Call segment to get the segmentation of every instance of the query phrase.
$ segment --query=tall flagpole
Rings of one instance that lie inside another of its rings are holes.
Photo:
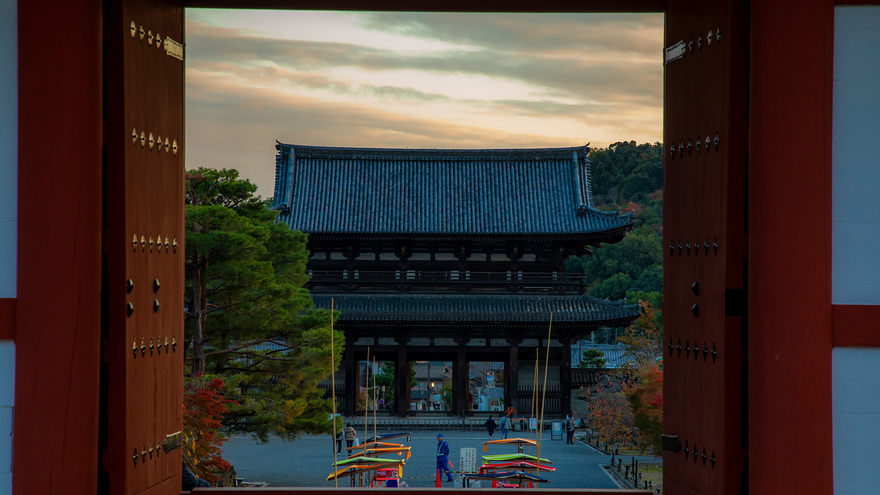
[[[336,409],[335,380],[335,340],[333,319],[334,313],[334,301],[331,297],[331,376],[332,398],[333,426],[333,437],[334,469],[334,473],[338,471],[338,460],[336,447],[337,435],[336,420],[337,422]],[[338,487],[338,478],[334,476],[335,487]]]
[[[532,419],[537,419],[537,391],[538,379],[537,374],[539,370],[539,346],[536,350],[536,358],[535,365],[533,373],[533,381],[532,402],[530,414],[529,426],[530,440],[532,439]]]
[[[377,406],[377,402],[376,379],[376,372],[375,374],[376,366],[376,359],[374,355],[373,362],[374,369],[373,378],[373,390],[374,394],[373,413],[373,420],[374,418],[373,426],[374,436],[373,438],[375,443],[377,440],[376,418],[377,410],[376,412]]]
[[[546,348],[545,368],[544,379],[542,390],[541,418],[540,419],[541,428],[538,429],[537,453],[536,470],[536,477],[539,475],[541,458],[542,431],[544,412],[544,402],[546,395],[546,389],[547,373],[549,361],[549,356],[550,338],[552,330],[552,310],[550,313],[550,318]]]
[[[365,403],[365,413],[364,432],[363,451],[365,455],[366,449],[366,440],[368,432],[369,406],[369,393],[367,393]],[[365,383],[367,387],[369,387],[370,369],[370,347],[368,346],[367,354],[366,369],[366,374],[367,372]]]

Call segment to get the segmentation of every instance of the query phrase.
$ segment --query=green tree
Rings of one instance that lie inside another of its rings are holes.
[[[446,408],[451,410],[452,408],[453,399],[452,382],[450,379],[444,379],[443,386],[441,392]]]
[[[663,272],[661,263],[646,268],[636,280],[632,284],[629,288],[628,291],[645,292],[662,292],[663,286]]]
[[[583,351],[582,358],[579,367],[582,368],[591,368],[595,369],[604,368],[606,364],[606,360],[604,357],[604,352],[598,349],[588,349]]]
[[[594,286],[590,291],[590,295],[602,299],[617,300],[624,299],[625,295],[633,280],[625,273],[617,273]]]
[[[624,273],[634,280],[639,278],[645,269],[662,263],[662,248],[660,239],[654,231],[646,226],[632,230],[622,241],[615,244],[606,244],[594,249],[592,255],[567,260],[567,267],[568,271],[584,273],[590,281],[600,281],[608,278],[618,273]]]
[[[663,188],[662,149],[661,143],[650,143],[638,144],[631,141],[614,143],[607,148],[598,148],[591,151],[593,193],[599,203],[606,199],[611,205],[622,205],[628,201],[643,202],[652,191]]]
[[[330,406],[317,388],[318,383],[336,369],[341,358],[343,335],[336,333],[336,362],[331,363],[330,311],[315,310],[309,294],[302,286],[306,282],[305,265],[308,257],[305,235],[276,222],[276,214],[255,194],[256,186],[240,178],[237,171],[199,168],[187,174],[185,222],[186,230],[186,316],[192,350],[189,375],[196,376],[206,371],[224,378],[224,393],[238,404],[228,406],[222,424],[230,431],[248,432],[265,441],[271,432],[290,439],[303,432],[316,433],[328,431]]]

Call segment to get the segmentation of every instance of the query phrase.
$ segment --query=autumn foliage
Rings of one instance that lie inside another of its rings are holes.
[[[633,416],[633,425],[637,428],[638,442],[644,449],[651,448],[655,454],[661,452],[663,412],[663,372],[655,365],[639,373],[636,379],[624,384],[623,392]]]
[[[588,389],[588,400],[590,411],[587,421],[588,426],[597,434],[601,442],[618,443],[627,443],[633,441],[633,420],[632,413],[622,393],[621,383],[614,377],[606,376],[602,382]]]
[[[618,340],[625,348],[626,361],[622,368],[609,373],[601,382],[590,390],[587,399],[590,408],[589,425],[599,436],[600,442],[635,443],[642,451],[651,450],[658,456],[661,451],[663,408],[663,386],[662,355],[662,318],[659,312],[646,302],[641,302],[642,316],[632,324]]]
[[[221,393],[223,381],[220,377],[207,377],[199,373],[196,377],[186,379],[184,386],[183,419],[183,455],[184,461],[196,475],[212,483],[218,481],[220,472],[231,470],[231,464],[223,459],[221,448],[226,439],[219,431],[221,416],[227,412],[226,404],[234,402],[224,398]]]

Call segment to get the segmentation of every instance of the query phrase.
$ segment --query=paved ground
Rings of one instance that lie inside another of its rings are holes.
[[[267,481],[273,486],[329,487],[333,484],[324,480],[332,470],[333,456],[330,447],[335,445],[330,435],[304,436],[295,442],[288,443],[275,439],[266,444],[259,444],[247,436],[232,436],[224,447],[224,457],[232,463],[238,475],[248,481]],[[610,463],[610,457],[599,453],[578,442],[573,445],[567,445],[562,441],[550,441],[550,432],[546,431],[543,436],[541,456],[551,460],[558,471],[546,474],[546,478],[551,480],[550,488],[616,488],[617,486],[599,466]],[[411,442],[392,440],[412,447],[412,456],[404,469],[404,477],[409,485],[415,487],[434,487],[436,459],[436,431],[421,431],[412,433]],[[485,433],[450,431],[443,432],[449,445],[453,464],[458,467],[459,449],[463,447],[476,447],[478,456],[483,455],[482,444],[488,437]],[[490,447],[488,454],[516,453],[516,447]],[[516,432],[516,436],[526,436],[521,432]],[[495,439],[500,438],[496,431]]]

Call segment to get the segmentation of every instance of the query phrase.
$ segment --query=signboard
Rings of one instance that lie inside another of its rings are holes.
[[[686,50],[686,46],[683,40],[665,49],[665,53],[666,65],[673,61],[681,59],[685,54]]]
[[[529,429],[532,430],[536,430],[537,428],[537,418],[529,418]]]
[[[477,457],[476,448],[460,448],[460,468],[462,473],[477,473],[477,468],[476,463]]]
[[[561,421],[551,421],[551,440],[563,440],[563,432],[562,428],[563,424]]]

